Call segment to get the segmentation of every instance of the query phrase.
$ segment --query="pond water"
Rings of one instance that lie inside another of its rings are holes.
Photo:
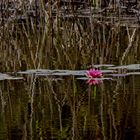
[[[27,0],[18,4],[7,1],[8,3],[1,6],[0,11],[0,140],[139,140],[140,138],[140,77],[140,34],[139,27],[129,27],[132,23],[127,20],[128,24],[122,24],[122,17],[124,17],[124,12],[125,8],[121,11],[117,12],[118,8],[114,11],[115,6],[109,5],[109,9],[96,9],[94,6],[87,9],[80,9],[83,7],[77,7],[68,4],[68,8],[59,6],[56,1],[53,5],[51,1],[47,4],[45,9],[42,1],[38,7],[37,3],[32,7]],[[138,8],[133,6],[136,10],[128,8],[128,13],[138,11]],[[91,75],[86,71],[91,68],[95,69]],[[95,72],[96,69],[100,70]]]
[[[86,83],[85,70],[79,70],[75,71],[69,70],[47,70],[43,69],[37,70],[30,70],[14,73],[0,74],[0,113],[1,111],[0,120],[0,140],[29,140],[27,139],[36,140],[84,140],[136,140],[140,139],[140,85],[139,65],[128,65],[124,67],[114,67],[113,65],[101,70],[103,74],[102,82],[97,85],[89,85]]]

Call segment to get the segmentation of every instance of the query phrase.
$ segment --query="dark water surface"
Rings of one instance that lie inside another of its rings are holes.
[[[82,140],[139,140],[140,138],[140,83],[140,75],[116,76],[115,74],[112,79],[108,79],[104,80],[100,85],[92,86],[87,85],[85,80],[76,79],[78,77],[73,75],[59,76],[58,75],[52,76],[48,76],[32,74],[28,75],[19,73],[18,76],[23,76],[25,79],[11,80],[0,80],[0,87],[0,140],[29,140],[27,139],[36,140]]]
[[[68,4],[69,8],[61,7],[57,4],[60,0],[53,1],[49,0],[47,5],[47,11],[42,2],[38,8],[37,2],[34,8],[30,7],[28,0],[20,1],[19,4],[11,3],[10,0],[1,0],[3,4],[0,9],[1,13],[0,26],[0,140],[140,140],[140,50],[140,27],[128,27],[133,23],[129,22],[129,16],[125,18],[128,24],[122,24],[122,18],[125,19],[124,10],[140,15],[138,11],[138,7],[132,6],[125,8],[124,4],[121,12],[116,6],[111,5],[116,1],[110,3],[108,9],[96,9],[96,7],[91,7],[86,10]],[[98,85],[88,85],[86,81],[88,79],[85,75],[86,70],[93,67],[102,70],[103,78],[93,79],[91,80],[99,80]],[[98,3],[100,1],[94,1]],[[136,9],[135,11],[131,7]],[[115,7],[117,8],[114,12]]]

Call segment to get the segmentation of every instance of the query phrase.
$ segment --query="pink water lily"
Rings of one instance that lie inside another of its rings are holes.
[[[91,69],[87,71],[86,72],[86,76],[89,78],[101,78],[102,77],[102,73],[101,70]]]
[[[103,82],[99,79],[97,80],[96,78],[101,78],[103,75],[101,71],[99,70],[93,69],[89,69],[91,70],[86,71],[86,75],[89,79],[88,78],[87,83],[90,85],[94,85],[102,83]],[[96,79],[91,79],[94,78]]]

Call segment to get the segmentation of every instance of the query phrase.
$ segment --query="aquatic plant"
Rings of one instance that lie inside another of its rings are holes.
[[[88,83],[90,85],[96,85],[101,83],[102,81],[98,78],[101,78],[103,75],[101,71],[99,70],[93,69],[89,69],[91,70],[86,71],[86,75],[88,79],[89,78],[86,83]]]
[[[101,78],[102,77],[102,73],[101,70],[93,69],[89,69],[91,70],[86,71],[86,76],[89,78]]]

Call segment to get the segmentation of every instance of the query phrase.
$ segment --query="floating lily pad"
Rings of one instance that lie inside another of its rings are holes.
[[[83,77],[79,77],[75,79],[84,80],[90,80],[88,79],[93,80],[111,80],[113,79],[109,77],[107,78],[108,77],[102,78],[93,78]]]
[[[126,73],[129,75],[140,75],[140,72],[128,72],[130,73]]]
[[[16,73],[23,74],[45,74],[52,75],[54,73],[67,73],[70,71],[68,70],[57,70],[43,69],[30,69],[32,70],[20,71]]]
[[[109,74],[110,76],[117,77],[123,77],[128,76],[127,72],[126,74]]]
[[[87,71],[83,70],[79,71],[65,70],[58,70],[60,71],[56,70],[51,70],[51,72],[47,73],[49,72],[37,73],[38,76],[46,76],[50,75],[55,76],[70,76],[71,75],[76,76],[80,76],[85,75],[85,72]]]
[[[24,78],[22,77],[14,77],[10,76],[4,79],[7,80],[22,80]]]
[[[24,78],[22,77],[17,77],[11,76],[7,74],[0,73],[0,80],[19,80]]]
[[[31,70],[21,71],[20,71],[16,73],[23,74],[27,74],[27,75],[39,73],[51,73],[52,70],[44,69],[29,69]]]
[[[125,65],[113,67],[110,67],[107,69],[111,70],[109,69],[114,70],[121,69],[134,70],[140,70],[140,64],[132,64],[128,65]]]
[[[114,70],[102,70],[100,71],[104,74],[109,73],[113,73],[117,71]]]
[[[128,65],[127,68],[129,70],[140,70],[140,64],[130,64],[132,65]]]
[[[87,70],[56,70],[42,69],[34,69],[36,70],[31,69],[33,70],[21,71],[17,73],[20,74],[25,74],[30,75],[31,74],[35,74],[39,76],[50,76],[48,75],[55,76],[71,76],[69,75],[77,76],[81,76],[85,75],[85,74]],[[113,70],[101,70],[102,73],[112,73],[115,71]]]
[[[112,67],[108,67],[109,70],[113,70],[122,69],[127,69],[127,66],[125,65],[123,66],[118,66]]]

